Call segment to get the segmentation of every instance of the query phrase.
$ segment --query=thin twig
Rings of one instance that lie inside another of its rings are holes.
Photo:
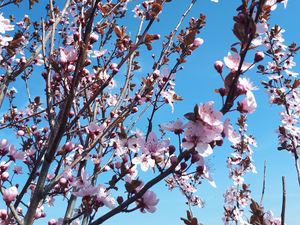
[[[262,192],[261,197],[260,204],[262,207],[264,195],[265,191],[266,177],[266,161],[264,161],[264,168],[263,181]]]
[[[283,191],[282,196],[282,204],[281,219],[281,225],[284,225],[285,223],[285,218],[286,202],[286,191],[285,182],[285,178],[286,177],[282,176],[282,187]]]

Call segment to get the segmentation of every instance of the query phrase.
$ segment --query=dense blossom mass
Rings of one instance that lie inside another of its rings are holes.
[[[201,225],[192,213],[192,206],[205,207],[201,192],[203,182],[207,182],[215,189],[218,183],[214,178],[209,160],[218,152],[214,148],[229,148],[233,151],[227,156],[228,176],[232,184],[224,189],[223,223],[247,225],[285,225],[284,206],[280,218],[274,216],[272,211],[263,209],[263,201],[259,204],[254,200],[247,179],[248,173],[257,173],[253,159],[254,149],[257,145],[254,135],[248,133],[248,119],[257,109],[256,95],[258,88],[247,75],[255,70],[262,75],[262,84],[268,95],[270,104],[281,106],[280,123],[276,131],[278,135],[278,150],[285,150],[293,156],[300,186],[300,170],[298,163],[300,152],[300,95],[298,73],[293,69],[296,65],[295,56],[299,48],[295,43],[287,45],[284,38],[285,29],[270,23],[270,18],[280,4],[287,8],[288,0],[242,0],[236,10],[237,14],[233,18],[233,34],[236,39],[223,56],[212,65],[221,82],[214,92],[220,100],[203,102],[199,96],[200,103],[180,118],[157,124],[158,113],[168,104],[164,112],[174,112],[176,104],[184,99],[176,92],[176,79],[195,52],[206,44],[201,33],[206,25],[206,16],[202,14],[193,17],[189,15],[197,1],[193,0],[182,3],[170,0],[147,0],[143,1],[115,0],[102,1],[98,0],[29,1],[30,15],[12,16],[9,12],[26,6],[22,0],[1,0],[0,5],[0,104],[1,111],[0,128],[0,224],[6,224],[91,225],[101,224],[120,213],[154,213],[158,208],[161,196],[153,190],[153,186],[163,182],[170,191],[177,189],[185,197],[188,207],[187,218],[180,218],[187,225]],[[153,26],[172,13],[167,11],[169,4],[180,4],[186,6],[176,25],[167,32],[157,33]],[[56,211],[56,218],[49,218],[48,213],[57,205],[63,205],[64,212]],[[145,71],[141,64],[142,60],[150,65]],[[40,18],[35,21],[35,14],[40,11]],[[131,24],[139,24],[134,31]]]

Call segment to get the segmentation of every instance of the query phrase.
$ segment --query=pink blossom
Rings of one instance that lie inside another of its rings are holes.
[[[106,206],[111,209],[113,209],[115,207],[116,203],[115,199],[111,196],[110,195],[110,194],[106,189],[104,186],[100,185],[99,184],[98,191],[96,197],[96,198],[98,202],[101,202]]]
[[[9,174],[6,170],[5,172],[1,173],[1,180],[3,181],[8,180],[9,176]]]
[[[201,120],[206,124],[212,126],[216,127],[216,130],[222,130],[223,128],[222,124],[221,119],[223,115],[220,111],[215,111],[214,108],[214,103],[215,102],[211,101],[205,104],[200,104],[198,112]]]
[[[202,157],[206,157],[213,153],[210,143],[213,141],[222,140],[221,134],[223,130],[223,125],[221,120],[222,116],[222,113],[218,111],[214,111],[213,107],[214,103],[209,101],[208,103],[199,105],[198,115],[200,118],[195,121],[189,121],[185,126],[186,130],[185,131],[185,135],[182,144],[183,147],[190,149],[194,147]]]
[[[141,208],[141,212],[145,213],[147,211],[151,213],[154,213],[156,211],[156,207],[154,207],[158,204],[159,200],[160,199],[157,199],[156,195],[153,191],[149,190],[148,189],[144,195],[143,194]]]
[[[10,25],[10,21],[9,19],[5,19],[2,15],[2,12],[0,15],[0,33],[4,34],[6,31],[10,31],[14,30],[14,25]]]
[[[231,124],[230,125],[230,120],[228,119],[226,119],[224,123],[224,131],[225,135],[232,144],[233,142],[233,145],[235,145],[240,142],[240,137],[234,130]]]
[[[153,155],[157,155],[161,154],[164,150],[166,150],[169,144],[169,140],[165,140],[159,141],[156,136],[154,132],[150,132],[150,133],[148,136],[147,142],[145,139],[143,146],[142,147],[144,153],[149,154],[149,153]]]
[[[106,52],[106,50],[94,50],[92,55],[90,56],[93,58],[99,58],[103,56]]]
[[[24,159],[25,153],[20,151],[17,151],[15,147],[12,145],[10,145],[9,148],[9,155],[10,159],[14,161],[18,160],[22,160]]]
[[[88,133],[98,135],[103,129],[103,127],[102,126],[98,126],[95,122],[92,122],[88,125],[87,130],[88,128]]]
[[[274,217],[274,215],[272,211],[268,211],[264,214],[264,218],[266,225],[279,225],[283,224],[281,223],[281,219],[278,217]]]
[[[173,89],[170,88],[170,89],[161,92],[161,96],[163,97],[165,102],[171,106],[171,111],[173,114],[174,110],[174,106],[173,104],[176,100],[177,102],[177,97],[178,97]]]
[[[155,164],[155,160],[151,158],[151,155],[142,154],[141,156],[133,158],[132,161],[132,163],[136,165],[140,164],[142,171],[147,171],[149,167],[152,168],[154,168]]]
[[[72,48],[61,48],[60,51],[60,62],[63,64],[65,64],[69,62],[70,64],[70,62],[74,62],[76,61],[78,56],[77,55],[77,51],[74,47]]]
[[[38,54],[38,55],[34,61],[35,65],[40,66],[44,65],[44,60],[42,54]]]
[[[250,78],[240,77],[237,84],[237,88],[243,93],[245,93],[249,91],[257,90],[258,88],[255,86],[253,84],[249,79]]]
[[[12,37],[8,37],[0,35],[0,46],[8,46],[10,41],[14,40],[13,39]]]
[[[9,204],[16,199],[17,194],[18,196],[18,191],[16,187],[14,186],[13,186],[9,188],[4,190],[3,193],[3,200],[8,204]]]
[[[257,104],[254,96],[252,92],[250,91],[249,90],[246,94],[246,96],[243,100],[238,103],[238,110],[241,112],[248,113],[252,113],[256,110],[257,106]]]
[[[224,60],[225,64],[229,69],[237,71],[239,67],[240,61],[241,59],[239,54],[234,52],[232,56],[231,52],[228,52],[228,53],[227,57],[224,57]],[[252,68],[252,64],[250,63],[243,63],[241,67],[241,70],[244,71],[248,69]]]
[[[98,187],[92,185],[90,180],[88,179],[88,175],[85,170],[86,169],[82,168],[80,176],[80,178],[79,178],[74,182],[72,184],[73,187],[77,188],[77,191],[74,192],[74,195],[82,197],[88,196],[92,196],[97,194],[98,188]]]
[[[184,125],[182,121],[183,120],[177,119],[176,121],[167,123],[166,124],[162,124],[160,125],[161,129],[170,131],[175,133],[176,134],[181,134],[184,130]]]

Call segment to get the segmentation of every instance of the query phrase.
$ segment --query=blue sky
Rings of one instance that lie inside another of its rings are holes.
[[[189,58],[188,63],[184,65],[184,70],[177,73],[176,92],[183,97],[184,101],[177,103],[173,114],[167,105],[155,116],[154,125],[183,117],[185,113],[192,110],[195,104],[212,100],[216,102],[216,107],[220,109],[220,98],[214,93],[214,89],[221,87],[222,83],[220,78],[213,68],[213,63],[217,60],[222,60],[229,50],[232,43],[237,42],[232,32],[233,23],[232,18],[236,13],[235,9],[239,6],[240,1],[234,0],[222,0],[217,4],[213,3],[208,0],[202,0],[197,2],[192,11],[187,18],[204,13],[207,17],[207,24],[199,36],[204,39],[204,44]],[[275,130],[279,123],[279,108],[269,105],[267,97],[260,83],[263,78],[252,69],[246,74],[260,89],[255,93],[258,105],[257,111],[249,116],[249,132],[253,133],[257,139],[258,146],[255,150],[254,159],[258,174],[246,176],[246,182],[251,184],[252,196],[256,201],[260,199],[263,176],[263,168],[264,160],[267,160],[267,184],[264,202],[265,209],[271,209],[280,217],[281,205],[281,175],[286,177],[287,200],[286,217],[288,225],[299,225],[300,195],[293,159],[287,152],[277,152],[277,139]],[[208,162],[217,185],[216,190],[206,183],[200,186],[198,194],[206,202],[204,208],[194,208],[194,213],[204,225],[217,225],[222,224],[221,220],[223,212],[223,194],[227,186],[233,184],[228,178],[228,170],[226,166],[226,159],[232,151],[227,143],[220,148],[215,148],[213,155],[209,158]],[[126,214],[117,215],[104,224],[110,225],[142,225],[165,224],[179,225],[183,223],[178,219],[185,215],[186,206],[185,200],[178,191],[169,192],[163,183],[153,188],[160,199],[157,212],[153,214],[142,214],[137,212],[130,215]],[[286,30],[284,35],[287,43],[294,41],[300,43],[300,19],[297,20],[300,8],[300,1],[290,0],[288,4],[288,8],[284,10],[281,4],[273,14],[270,24],[278,24]],[[170,29],[176,25],[177,21],[190,1],[186,0],[174,0],[166,6],[160,17],[161,21],[153,26],[150,33],[159,32],[163,36],[169,34]],[[150,72],[151,63],[148,57],[142,57],[140,62],[142,66],[141,75]],[[135,34],[137,20],[133,20],[132,15],[122,22]],[[58,217],[64,204],[59,204],[56,208],[49,213],[50,217]],[[36,82],[33,86],[35,94],[42,92]],[[155,49],[160,47],[160,41],[153,45]],[[294,70],[300,72],[300,67],[296,66]],[[299,64],[299,55],[294,60]],[[0,137],[6,137],[2,131]],[[38,19],[41,15],[34,14]]]

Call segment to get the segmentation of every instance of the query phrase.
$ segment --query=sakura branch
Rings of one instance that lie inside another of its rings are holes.
[[[213,100],[198,104],[182,118],[168,123],[154,124],[154,116],[168,104],[174,112],[176,102],[183,99],[175,92],[175,76],[180,76],[183,66],[204,43],[200,33],[206,24],[206,17],[202,14],[187,19],[195,6],[196,0],[187,3],[182,15],[171,27],[164,37],[153,29],[167,11],[168,4],[179,4],[170,0],[149,0],[137,2],[125,0],[111,0],[107,1],[93,0],[57,2],[49,0],[44,9],[37,1],[29,1],[31,10],[45,10],[45,17],[36,21],[26,15],[20,19],[6,19],[6,14],[0,14],[0,62],[1,70],[0,97],[3,113],[0,123],[0,128],[8,138],[0,138],[0,180],[1,194],[5,208],[0,210],[0,223],[26,225],[39,224],[45,216],[49,225],[101,224],[119,214],[139,211],[143,213],[154,213],[160,200],[151,188],[164,182],[169,190],[179,189],[186,199],[189,209],[184,224],[195,225],[200,224],[192,213],[192,206],[203,207],[202,199],[197,190],[203,182],[207,182],[213,187],[217,187],[206,161],[228,138],[234,151],[227,159],[229,175],[234,184],[226,192],[224,223],[254,224],[256,218],[270,225],[279,220],[254,202],[250,203],[250,189],[243,179],[246,173],[255,171],[252,159],[252,146],[256,145],[255,138],[247,132],[247,119],[257,108],[254,92],[257,88],[245,75],[267,55],[281,67],[290,77],[295,74],[285,68],[293,66],[292,56],[298,49],[295,44],[288,47],[289,53],[279,58],[277,54],[282,45],[276,44],[280,37],[279,27],[269,30],[268,20],[271,13],[281,1],[265,1],[261,0],[243,1],[234,20],[234,35],[239,39],[222,61],[218,60],[214,66],[224,83],[216,92],[221,97],[222,109],[217,111]],[[290,104],[290,99],[296,99],[299,81],[292,83],[280,78],[268,85],[290,88],[285,95],[276,91],[290,116],[296,111]],[[290,136],[280,128],[280,140],[286,139],[286,151],[294,143],[292,151],[297,162],[297,132]],[[65,204],[65,211],[53,218],[47,217],[48,206],[52,207],[56,204]],[[0,9],[5,10],[4,6],[12,7],[16,4],[23,6],[23,1],[0,1]],[[139,71],[144,58],[151,63],[150,71]],[[27,89],[9,87],[14,81],[17,86],[21,77]],[[137,19],[134,30],[125,22],[125,18]],[[250,204],[252,215],[247,221],[245,207]],[[264,44],[270,47],[264,53],[258,50]],[[261,66],[258,70],[264,74],[272,73]],[[39,92],[37,96],[31,87],[34,83]],[[43,81],[36,85],[38,73]],[[250,62],[248,55],[256,50]],[[234,118],[232,111],[238,112],[238,118]],[[28,95],[28,101],[21,97]],[[225,65],[229,70],[226,76]],[[133,127],[145,127],[140,130]],[[237,121],[233,126],[230,121]]]

